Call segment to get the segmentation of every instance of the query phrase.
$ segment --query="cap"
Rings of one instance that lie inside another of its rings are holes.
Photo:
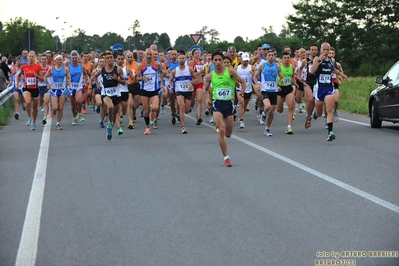
[[[49,50],[47,50],[43,53],[47,54],[48,53],[53,53]]]
[[[270,49],[270,45],[268,43],[264,43],[262,46],[262,49]]]
[[[243,53],[242,56],[242,61],[249,61],[250,58],[248,54],[247,53]]]

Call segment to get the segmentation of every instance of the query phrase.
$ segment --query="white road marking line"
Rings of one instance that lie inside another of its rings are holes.
[[[36,262],[41,216],[46,174],[48,155],[52,119],[48,119],[48,122],[43,129],[42,137],[35,171],[30,195],[25,217],[23,228],[15,264],[17,266],[34,266]]]
[[[371,126],[369,124],[355,121],[347,119],[341,118],[338,119],[343,121],[352,123],[366,126]]]
[[[232,134],[231,138],[235,139],[241,142],[258,150],[276,158],[289,164],[313,175],[317,177],[333,184],[355,194],[364,198],[381,206],[397,213],[399,213],[399,206],[393,204],[359,189],[329,176],[297,162],[279,154],[247,140]],[[202,123],[206,126],[214,130],[215,130],[215,126],[207,123]],[[189,115],[185,115],[190,119],[196,121],[196,119]]]

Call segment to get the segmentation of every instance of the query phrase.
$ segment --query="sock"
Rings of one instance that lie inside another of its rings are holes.
[[[145,122],[148,127],[149,123],[149,117],[147,116],[148,117],[144,117]]]
[[[328,127],[328,132],[332,131],[333,129],[333,123],[327,123]]]
[[[229,159],[231,158],[227,155],[228,156],[224,156],[224,160]]]

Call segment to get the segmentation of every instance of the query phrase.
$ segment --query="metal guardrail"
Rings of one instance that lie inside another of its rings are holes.
[[[12,86],[10,86],[5,89],[5,90],[0,93],[0,107],[3,107],[13,95],[12,90]]]

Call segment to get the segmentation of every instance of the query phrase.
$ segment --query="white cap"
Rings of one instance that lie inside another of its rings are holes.
[[[249,61],[250,57],[247,53],[243,53],[241,57],[242,57],[242,61]]]

